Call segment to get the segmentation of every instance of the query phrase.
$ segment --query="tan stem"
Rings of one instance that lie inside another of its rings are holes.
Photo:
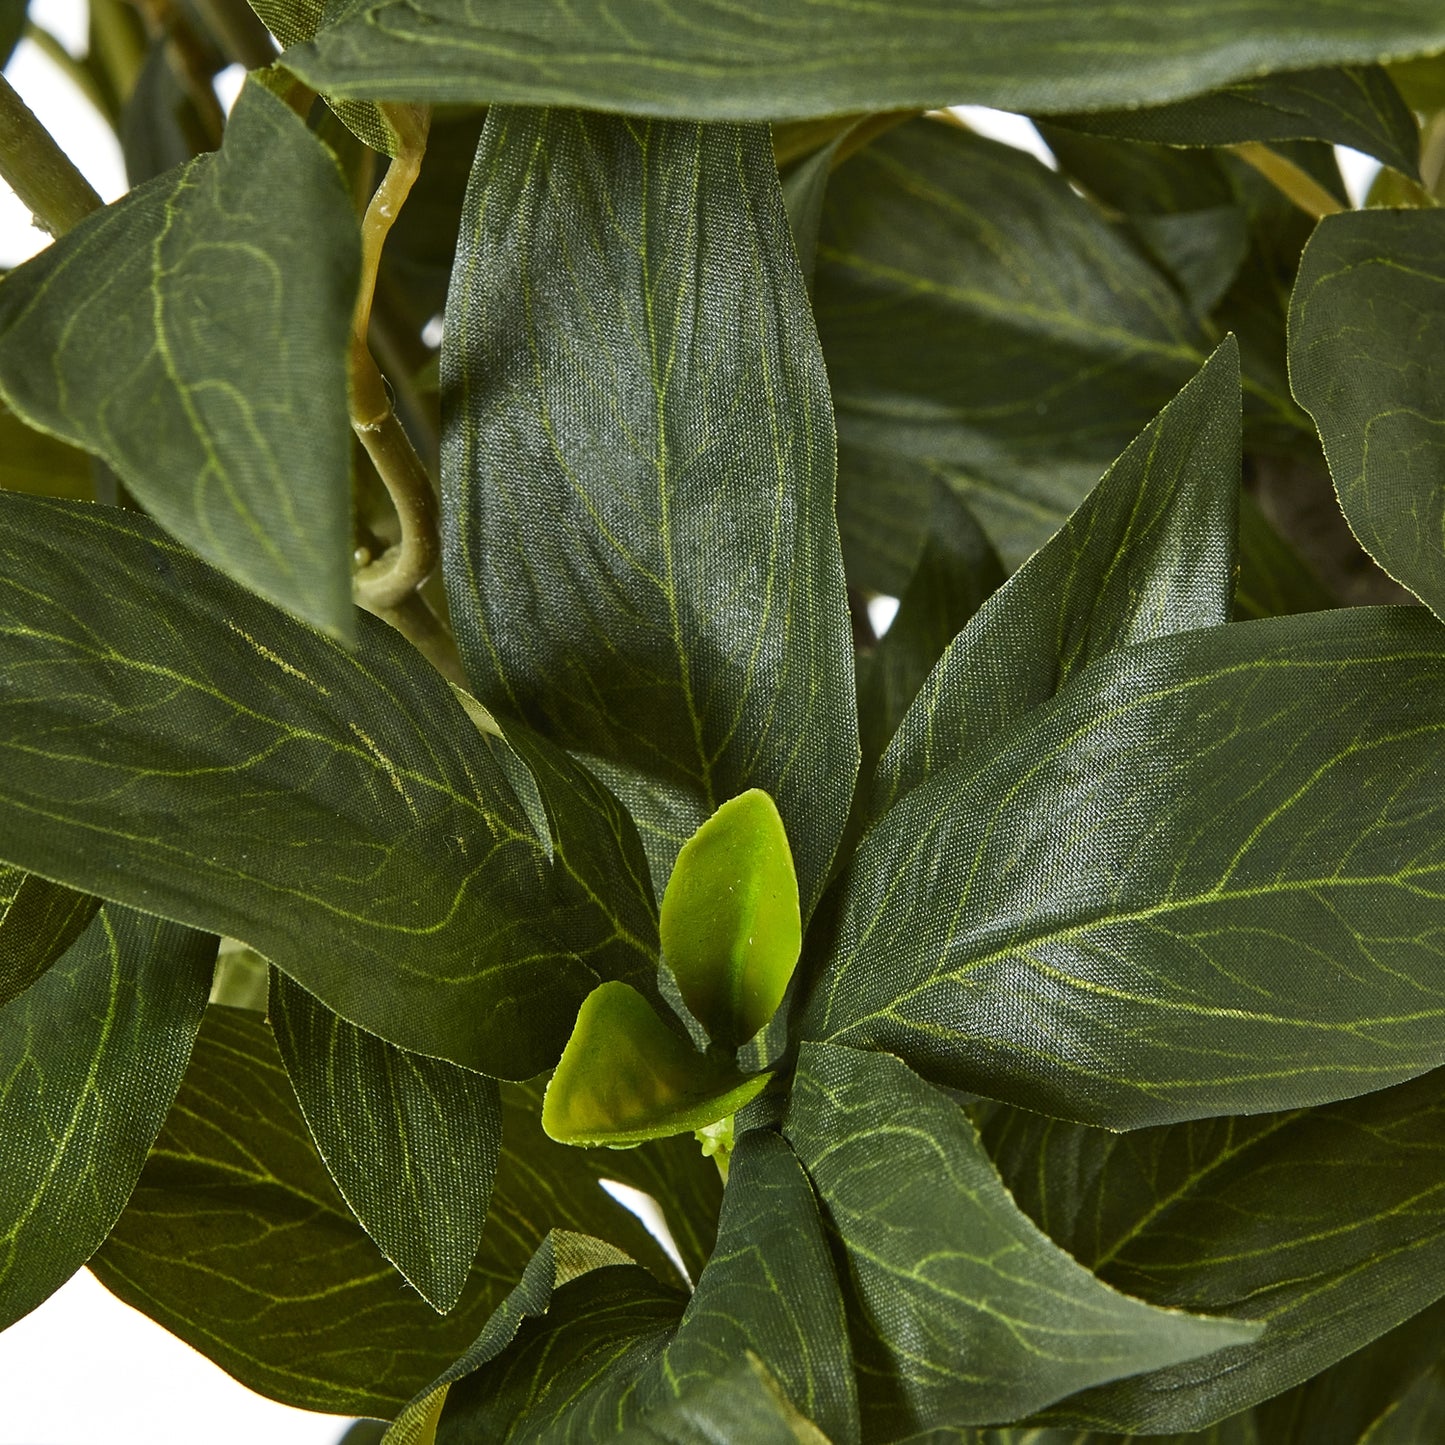
[[[399,140],[398,152],[369,203],[362,225],[362,266],[351,348],[351,419],[353,427],[390,496],[400,522],[401,540],[379,559],[359,569],[354,579],[357,602],[370,610],[379,612],[397,608],[433,570],[439,555],[438,509],[430,478],[395,411],[392,396],[369,348],[368,330],[379,265],[386,237],[418,174],[425,147],[429,116],[428,111],[390,106],[386,111]]]
[[[1261,174],[1295,205],[1316,220],[1349,209],[1305,171],[1287,158],[1262,143],[1247,142],[1229,147],[1234,154]]]
[[[41,229],[58,238],[102,204],[101,199],[2,74],[0,78],[0,175],[13,189]]]

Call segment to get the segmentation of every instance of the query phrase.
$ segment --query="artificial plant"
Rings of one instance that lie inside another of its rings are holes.
[[[0,169],[54,239],[0,287],[0,1324],[22,1317],[82,1266],[252,1387],[291,1404],[388,1421],[387,1445],[520,1441],[1066,1442],[1162,1436],[1259,1445],[1425,1441],[1445,1431],[1445,211],[1445,19],[1436,0],[1037,6],[408,2],[93,4],[90,54],[74,60],[9,2],[0,35],[50,46],[121,136],[133,189],[104,207],[12,90],[0,82]],[[1034,116],[1058,169],[977,134],[944,107],[974,102]],[[1367,206],[1350,205],[1330,143],[1382,162]],[[649,1234],[601,1181],[649,1193],[671,1236]],[[211,82],[227,61],[251,71],[226,117]]]

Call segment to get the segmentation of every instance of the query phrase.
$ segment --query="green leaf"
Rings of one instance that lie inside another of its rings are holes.
[[[122,107],[119,134],[127,178],[133,188],[190,162],[192,158],[212,148],[213,142],[173,61],[174,43],[163,34],[151,42],[133,86]]]
[[[386,1257],[432,1306],[444,1314],[458,1302],[477,1253],[497,1166],[502,1120],[497,1082],[448,1062],[402,1050],[345,1022],[279,971],[271,980],[268,1013],[285,1066],[312,1135],[343,1197]]]
[[[904,717],[880,763],[872,789],[875,812],[941,770],[977,752],[1059,691],[1090,662],[1130,644],[1195,628],[1222,625],[1230,617],[1234,580],[1232,544],[1240,462],[1238,347],[1228,338],[1201,371],[1129,446],[1059,533],[988,599],[948,648]]]
[[[1445,1011],[1436,988],[1440,956],[1435,932],[1445,875],[1437,768],[1445,716],[1445,631],[1422,609],[1340,610],[1176,634],[1106,656],[985,748],[907,794],[866,836],[844,881],[833,955],[802,1020],[803,1037],[894,1052],[931,1079],[1062,1117],[1124,1129],[1222,1113],[1279,1109],[1359,1094],[1421,1073],[1445,1061]]]
[[[5,1168],[0,1173],[0,1327],[7,1327],[47,1298],[93,1255],[122,1211],[181,1079],[206,1003],[216,939],[121,908],[109,907],[96,916],[80,939],[29,990],[0,1009],[0,1136],[8,1142]]]
[[[1159,102],[1302,62],[1323,65],[1402,57],[1445,48],[1445,23],[1434,0],[1357,0],[1308,6],[1306,24],[1293,0],[1272,0],[1207,13],[1183,0],[1161,0],[1141,16],[1106,0],[1076,0],[1064,7],[999,7],[982,0],[925,0],[906,9],[791,0],[746,0],[682,10],[652,0],[500,1],[478,10],[457,0],[352,0],[319,29],[314,42],[287,50],[283,62],[320,90],[365,97],[382,93],[414,100],[526,102],[714,119],[788,118],[969,102],[1014,110],[1065,110]]]
[[[970,512],[948,486],[929,473],[927,487],[927,533],[913,573],[902,593],[894,621],[871,654],[859,658],[859,719],[863,775],[870,781],[879,761],[928,676],[949,644],[1005,579],[1000,561]],[[920,464],[901,456],[892,460],[896,469],[922,469]]]
[[[752,789],[724,802],[681,848],[662,900],[658,925],[663,954],[689,1010],[716,1043],[733,1049],[752,1038],[774,1016],[788,987],[801,950],[802,931],[797,882],[788,837],[774,802],[762,789]]]
[[[403,1283],[353,1217],[317,1154],[268,1028],[254,1013],[210,1008],[190,1070],[129,1206],[91,1266],[104,1285],[204,1353],[250,1388],[301,1408],[389,1418],[462,1352],[507,1293],[550,1227],[561,1227],[603,1235],[666,1279],[675,1278],[665,1256],[634,1217],[603,1192],[587,1154],[548,1142],[537,1127],[538,1091],[533,1085],[503,1087],[503,1147],[482,1247],[457,1308],[443,1318]]]
[[[480,1334],[463,1355],[407,1404],[383,1437],[383,1445],[432,1445],[438,1420],[452,1385],[493,1359],[511,1343],[524,1321],[547,1313],[558,1290],[593,1271],[632,1266],[630,1259],[602,1240],[564,1230],[551,1230],[528,1262],[517,1284],[499,1304]],[[635,1279],[642,1272],[633,1270],[630,1277]]]
[[[728,1061],[700,1053],[662,1021],[644,997],[624,982],[610,981],[597,987],[582,1005],[572,1035],[549,1083],[542,1115],[543,1127],[550,1138],[569,1145],[623,1147],[705,1127],[735,1112],[765,1088],[771,1074],[743,1075]]]
[[[346,352],[359,271],[357,222],[334,162],[287,106],[259,85],[248,84],[236,104],[219,153],[197,157],[91,216],[0,284],[0,396],[25,421],[104,458],[132,493],[170,532],[254,590],[342,638],[351,638],[350,431],[347,420]]]
[[[29,988],[84,932],[100,905],[100,900],[0,863],[0,1008]]]
[[[1248,491],[1239,493],[1239,571],[1235,599],[1235,617],[1240,620],[1322,610],[1335,606],[1335,599],[1269,521]]]
[[[1009,1421],[1090,1384],[1198,1357],[1254,1337],[1256,1325],[1162,1311],[1109,1289],[1055,1246],[1018,1210],[992,1167],[965,1112],[892,1057],[806,1043],[802,1048],[785,1131],[813,1181],[847,1264],[853,1296],[849,1316],[860,1380],[864,1433],[868,1438],[891,1439],[931,1427]]]
[[[983,1139],[1018,1204],[1063,1248],[1114,1287],[1160,1305],[1253,1319],[1268,1327],[1259,1339],[1197,1362],[1119,1382],[1067,1400],[1048,1413],[1050,1422],[1144,1434],[1201,1428],[1276,1394],[1341,1360],[1445,1293],[1445,1109],[1439,1073],[1371,1094],[1311,1110],[1199,1121],[1117,1135],[1003,1108],[984,1115]]]
[[[459,645],[479,698],[572,749],[611,765],[599,774],[670,857],[724,799],[758,786],[774,797],[793,845],[805,918],[820,892],[848,807],[857,754],[846,601],[833,512],[834,452],[828,389],[765,130],[648,122],[496,107],[490,112],[473,172],[443,343],[446,571]]]
[[[1315,419],[1344,512],[1359,540],[1386,572],[1420,596],[1438,615],[1445,616],[1445,319],[1445,213],[1429,211],[1367,211],[1326,218],[1305,250],[1289,310],[1290,377],[1297,397]]]
[[[757,1356],[748,1351],[741,1362],[687,1390],[674,1402],[660,1406],[618,1436],[619,1445],[713,1445],[725,1441],[747,1441],[751,1445],[830,1445],[814,1424],[795,1409],[774,1378]]]
[[[0,0],[0,68],[7,64],[16,45],[23,34],[27,18],[28,0]]]
[[[1099,111],[1051,118],[1053,124],[1126,140],[1189,146],[1218,146],[1250,141],[1267,142],[1309,139],[1350,146],[1409,176],[1419,174],[1419,127],[1389,75],[1377,65],[1258,75],[1213,92],[1162,107]]]
[[[1415,1445],[1445,1436],[1445,1381],[1440,1370],[1445,1346],[1445,1303],[1437,1303],[1325,1372],[1264,1404],[1257,1414],[1269,1445]]]
[[[858,1445],[859,1425],[842,1302],[812,1188],[787,1143],[771,1132],[753,1131],[739,1141],[724,1201],[717,1248],[684,1309],[637,1270],[605,1270],[552,1295],[545,1317],[520,1325],[503,1352],[469,1351],[473,1373],[453,1384],[441,1416],[438,1443],[500,1438],[562,1442],[613,1439],[621,1426],[648,1419],[655,1408],[667,1409],[690,1390],[724,1377],[750,1352],[760,1358],[794,1408],[815,1422],[838,1445]]]
[[[874,141],[836,171],[827,187],[814,297],[835,400],[842,449],[859,446],[914,456],[942,470],[1011,567],[1029,557],[1117,455],[1204,362],[1207,343],[1177,291],[1066,182],[1029,155],[927,118],[898,127]]]
[[[594,974],[548,935],[548,859],[496,760],[446,685],[391,628],[362,613],[354,652],[286,616],[199,562],[142,516],[113,509],[0,493],[0,677],[9,681],[0,708],[0,857],[44,876],[247,942],[349,1021],[399,1046],[501,1075],[530,1076],[556,1059]]]

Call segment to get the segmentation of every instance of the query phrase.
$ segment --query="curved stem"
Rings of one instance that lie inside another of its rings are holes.
[[[1229,147],[1233,154],[1264,176],[1291,202],[1316,220],[1349,209],[1300,167],[1266,145],[1256,142],[1246,142]]]
[[[0,74],[0,174],[30,211],[39,227],[58,238],[87,215],[102,205],[100,197],[61,149],[4,76]]]
[[[358,603],[372,611],[395,609],[431,573],[439,554],[437,503],[430,478],[397,415],[390,392],[368,345],[368,329],[382,249],[390,229],[418,174],[425,147],[429,115],[424,109],[386,108],[399,140],[398,152],[372,198],[363,221],[361,280],[354,320],[351,352],[351,424],[389,493],[401,525],[401,540],[379,559],[356,572],[355,589]]]

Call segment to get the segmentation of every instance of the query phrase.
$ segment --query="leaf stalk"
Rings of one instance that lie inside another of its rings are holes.
[[[1233,154],[1260,173],[1296,206],[1317,221],[1329,215],[1349,209],[1299,166],[1268,146],[1257,142],[1246,142],[1229,147]]]
[[[102,204],[101,198],[56,142],[5,77],[0,74],[0,173],[31,213],[37,225],[53,237],[59,237]]]

